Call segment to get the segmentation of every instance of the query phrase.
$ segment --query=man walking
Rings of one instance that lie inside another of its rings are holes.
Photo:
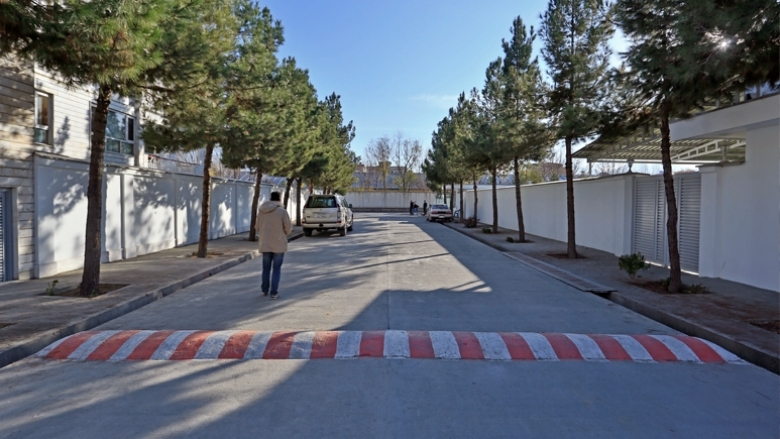
[[[426,199],[425,201],[424,199],[423,210],[423,215],[427,215],[428,204]]]
[[[259,242],[259,250],[262,254],[262,282],[261,289],[264,297],[269,294],[269,282],[270,284],[270,299],[278,298],[278,290],[281,274],[280,270],[288,247],[287,237],[292,231],[292,225],[289,215],[280,202],[282,195],[278,192],[271,192],[270,201],[265,202],[260,206],[256,224]]]

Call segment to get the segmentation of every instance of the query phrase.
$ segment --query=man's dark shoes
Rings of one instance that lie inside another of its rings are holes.
[[[279,294],[272,294],[270,297],[271,300],[274,300],[278,298],[279,296]]]
[[[269,293],[267,292],[262,292],[262,296],[268,296]]]

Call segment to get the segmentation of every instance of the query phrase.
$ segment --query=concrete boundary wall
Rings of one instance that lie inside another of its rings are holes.
[[[103,184],[104,201],[103,228],[103,262],[111,262],[197,242],[200,230],[202,194],[202,177],[197,176],[107,165]],[[39,155],[34,158],[35,192],[35,251],[34,277],[45,277],[82,267],[87,204],[88,163]],[[212,179],[210,206],[209,238],[213,239],[248,231],[251,217],[251,202],[254,191],[253,183],[216,178]],[[283,192],[284,188],[263,184],[261,188],[261,202],[270,198],[270,193],[275,190]],[[295,192],[293,189],[290,208],[291,218],[295,219]]]
[[[354,208],[362,209],[367,208],[381,208],[408,209],[411,201],[415,201],[422,208],[423,202],[426,201],[430,204],[436,200],[436,195],[429,191],[411,191],[407,192],[395,191],[380,191],[349,192],[345,196],[346,200],[353,205]]]
[[[780,148],[780,133],[775,125],[748,131],[746,163],[701,166],[701,203],[699,237],[699,276],[725,279],[780,293],[780,190],[778,184],[780,180]],[[619,255],[631,253],[634,209],[634,182],[644,177],[638,173],[574,181],[577,244]],[[565,181],[521,186],[525,227],[527,233],[563,242],[567,241],[566,188]],[[517,231],[515,187],[498,188],[499,226]],[[478,189],[478,216],[481,223],[491,224],[493,220],[491,189]],[[473,216],[474,190],[468,190],[464,197],[465,217]]]
[[[577,244],[609,252],[618,255],[631,252],[631,233],[633,186],[635,175],[620,175],[575,181],[575,207]],[[521,186],[521,194],[526,232],[538,236],[561,241],[567,241],[566,190],[566,185],[564,181]],[[518,230],[515,190],[514,186],[500,188],[496,191],[499,210],[499,227]],[[478,191],[477,217],[481,223],[491,224],[493,220],[491,189],[482,189]],[[464,194],[465,218],[473,216],[474,190],[469,190]]]

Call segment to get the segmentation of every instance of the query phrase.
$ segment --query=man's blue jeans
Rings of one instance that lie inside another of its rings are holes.
[[[269,279],[270,281],[270,292],[272,296],[278,294],[278,290],[281,274],[281,268],[284,258],[284,253],[263,252],[262,271],[262,283],[261,288],[263,293],[269,293]],[[271,273],[272,267],[273,265],[273,273]]]

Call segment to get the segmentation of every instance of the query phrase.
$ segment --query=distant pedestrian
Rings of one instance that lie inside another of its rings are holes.
[[[415,203],[413,202],[415,201],[410,201],[409,214],[412,215],[413,215],[413,211]]]
[[[423,208],[423,215],[427,215],[428,204],[426,199],[425,201],[424,199]]]
[[[280,204],[281,196],[280,192],[271,192],[270,201],[265,202],[260,206],[256,224],[259,242],[259,250],[262,254],[262,280],[261,289],[264,297],[268,295],[270,285],[270,298],[275,300],[278,296],[278,288],[281,276],[281,268],[288,245],[287,237],[292,231],[292,226],[289,214]]]

